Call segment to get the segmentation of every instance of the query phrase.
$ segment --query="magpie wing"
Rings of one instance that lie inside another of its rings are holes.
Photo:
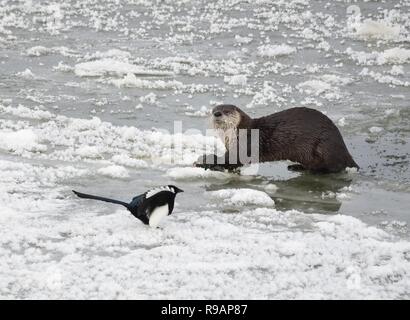
[[[133,214],[134,214],[134,210],[138,209],[143,204],[145,200],[150,199],[154,197],[157,197],[159,193],[165,192],[169,192],[172,193],[171,189],[170,189],[166,186],[162,186],[164,187],[159,187],[151,189],[144,193],[133,198],[129,205],[129,207]],[[148,208],[142,208],[141,209],[145,210]]]
[[[139,195],[133,198],[129,205],[132,208],[137,208],[142,204],[146,197],[146,196],[145,192],[144,194]]]
[[[158,194],[159,193],[166,191],[166,192],[175,193],[174,189],[167,186],[160,186],[162,187],[158,187],[148,190],[145,194],[147,199],[152,197]]]
[[[164,187],[159,187],[151,189],[144,193],[133,198],[129,205],[129,211],[137,218],[144,222],[142,223],[149,224],[149,216],[151,212],[154,203],[158,201],[163,202],[164,201],[163,196],[165,194],[173,194],[174,192],[167,186],[162,186]],[[173,206],[173,202],[170,206],[172,212]]]

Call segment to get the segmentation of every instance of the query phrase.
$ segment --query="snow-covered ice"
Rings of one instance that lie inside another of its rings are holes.
[[[408,299],[410,295],[410,220],[408,204],[410,199],[410,109],[410,5],[407,0],[354,2],[350,1],[202,1],[106,0],[103,5],[97,1],[4,1],[0,12],[0,299],[64,299],[182,299],[256,299]],[[361,166],[336,175],[313,175],[286,171],[289,161],[241,168],[240,174],[206,170],[191,165],[204,153],[223,153],[222,143],[214,136],[205,136],[210,110],[219,103],[232,103],[255,118],[296,106],[314,107],[328,116],[337,124],[353,157]],[[171,183],[186,191],[177,198],[173,214],[165,218],[161,229],[147,228],[120,206],[75,198],[72,189],[126,201],[150,189]]]
[[[274,202],[272,198],[264,192],[256,190],[244,188],[242,189],[226,189],[210,192],[210,196],[214,198],[219,199],[228,204],[237,206],[250,205],[255,205],[263,207],[265,206],[267,207],[274,206]]]

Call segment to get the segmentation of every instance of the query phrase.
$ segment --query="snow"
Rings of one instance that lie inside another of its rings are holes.
[[[408,295],[410,284],[408,275],[410,242],[395,241],[384,231],[364,224],[356,218],[344,216],[306,215],[297,211],[282,212],[272,208],[246,209],[239,214],[224,214],[213,211],[176,211],[164,221],[162,229],[153,230],[140,223],[122,208],[104,216],[92,211],[85,212],[72,206],[77,200],[53,200],[24,198],[23,207],[35,203],[39,211],[34,215],[31,208],[20,213],[8,207],[6,194],[2,193],[0,216],[2,271],[0,294],[3,298],[110,299],[161,299],[165,298],[232,299],[276,299],[327,299],[399,298]],[[19,179],[13,176],[16,169],[28,174],[34,167],[1,161],[0,166],[8,169],[7,178],[3,175],[0,179]],[[56,213],[50,215],[46,213],[56,207],[70,209],[63,215]],[[51,182],[50,188],[55,184],[44,175],[37,183]],[[151,277],[140,277],[148,273]]]
[[[331,101],[338,100],[343,96],[343,92],[340,90],[340,86],[345,86],[353,82],[353,79],[349,77],[343,77],[339,75],[333,74],[324,74],[320,76],[316,76],[312,79],[300,83],[295,87],[305,93],[309,95],[318,96],[322,96],[326,99]]]
[[[403,81],[397,78],[393,77],[392,76],[383,74],[379,72],[372,71],[367,68],[363,68],[363,69],[360,73],[361,76],[368,76],[380,83],[384,83],[389,84],[396,86],[400,86],[409,87],[410,85],[410,81]]]
[[[246,75],[236,75],[232,76],[228,76],[224,78],[224,81],[231,85],[236,85],[245,86],[247,82],[247,78]]]
[[[266,185],[265,184],[264,188],[266,192],[271,193],[275,193],[278,189],[277,185],[270,183]]]
[[[309,94],[320,95],[320,94],[331,90],[332,88],[331,84],[328,83],[320,80],[309,80],[299,84],[298,87],[304,90]]]
[[[52,49],[47,48],[43,46],[36,46],[29,48],[26,52],[26,54],[29,56],[33,56],[37,57],[48,54],[52,52]]]
[[[214,198],[223,200],[225,203],[236,206],[250,205],[265,206],[274,206],[274,200],[269,197],[265,192],[257,190],[251,189],[243,188],[241,189],[224,189],[216,191],[210,192],[210,196]]]
[[[82,158],[100,158],[101,150],[102,149],[96,146],[81,146],[75,150],[75,154],[81,157]]]
[[[15,126],[13,122],[4,121],[0,130],[0,148],[16,154],[21,154],[26,157],[36,157],[42,159],[72,161],[95,159],[104,164],[113,157],[113,161],[118,164],[134,167],[145,167],[145,162],[141,158],[145,158],[156,164],[171,164],[190,165],[207,150],[214,151],[217,139],[213,136],[206,136],[195,134],[178,134],[174,135],[158,131],[142,131],[134,127],[120,126],[115,126],[107,122],[103,122],[97,117],[89,119],[68,118],[64,116],[56,116],[51,113],[41,119],[45,120],[41,125],[31,124],[27,122],[18,122],[18,131],[15,131]],[[51,143],[54,147],[49,148],[47,155],[37,154],[48,149],[46,145]],[[13,108],[5,107],[0,107],[0,109],[13,114]],[[22,109],[20,114],[25,115],[26,110]],[[84,141],[79,147],[76,141]],[[120,152],[122,156],[117,156]]]
[[[111,159],[111,161],[119,165],[131,167],[136,168],[144,168],[148,167],[148,163],[145,161],[141,159],[138,159],[132,158],[129,156],[125,154],[116,154],[118,155],[114,155]]]
[[[379,133],[383,131],[384,129],[382,127],[372,126],[374,127],[370,127],[369,130],[371,133]]]
[[[285,44],[280,44],[282,45],[265,45],[258,47],[258,53],[260,56],[267,57],[285,56],[293,53],[296,52],[296,48],[289,46]]]
[[[338,126],[343,127],[346,125],[346,119],[347,118],[344,117],[340,118],[337,122]]]
[[[210,115],[211,109],[210,109],[206,106],[200,106],[202,107],[198,110],[192,111],[186,111],[185,114],[192,117],[207,117]],[[189,110],[195,110],[192,108],[186,108]]]
[[[32,130],[28,129],[22,129],[24,130],[12,131],[5,131],[1,132],[0,139],[0,149],[6,150],[16,154],[21,154],[25,151],[34,152],[43,152],[47,150],[46,146],[39,143],[38,137]]]
[[[240,43],[241,44],[248,44],[254,40],[250,37],[243,36],[237,35],[235,35],[235,38],[236,42]]]
[[[356,27],[356,36],[360,38],[372,38],[388,40],[393,39],[397,39],[400,34],[400,26],[396,25],[390,25],[383,21],[375,21],[368,19],[366,19]]]
[[[14,106],[7,106],[0,105],[0,111],[17,116],[24,118],[43,120],[52,119],[50,118],[54,117],[53,113],[49,112],[50,111],[41,110],[39,107],[29,108],[22,105]]]
[[[108,82],[112,83],[112,84],[119,88],[123,87],[130,88],[137,88],[160,89],[168,89],[179,88],[183,85],[181,82],[173,80],[168,81],[160,80],[146,80],[138,78],[135,74],[131,73],[127,73],[123,78],[119,79],[113,79]]]
[[[385,64],[402,64],[408,62],[410,62],[410,49],[400,48],[401,47],[396,47],[394,48],[388,49],[382,52],[377,59],[377,63],[380,65]]]
[[[346,49],[345,53],[347,54],[360,65],[374,65],[397,64],[402,64],[410,62],[410,50],[404,48],[398,47],[394,47],[380,52],[374,51],[369,53],[361,51],[355,51],[350,48]]]
[[[77,53],[64,46],[56,47],[35,46],[34,47],[28,48],[25,53],[27,56],[32,57],[38,57],[56,53],[58,53],[66,57],[73,57],[77,56]]]
[[[0,299],[282,299],[410,299],[410,254],[408,206],[409,190],[408,149],[409,143],[408,116],[410,51],[408,47],[410,15],[404,2],[370,1],[360,2],[361,13],[349,17],[348,6],[318,5],[309,0],[208,2],[131,0],[84,1],[5,1],[0,10],[0,251]],[[310,106],[328,115],[336,123],[361,170],[352,167],[337,175],[313,175],[286,171],[287,161],[241,168],[238,174],[206,170],[192,166],[200,155],[224,151],[218,138],[203,135],[210,109],[220,103],[233,103],[257,117],[297,106]],[[134,218],[124,207],[76,198],[72,189],[128,201],[154,187],[172,183],[186,191],[176,198],[174,213],[163,221],[161,228],[153,230]],[[182,132],[172,132],[173,120],[183,123]]]
[[[35,79],[36,77],[31,70],[28,68],[21,72],[18,72],[16,75],[22,78],[30,80],[31,79]]]
[[[110,58],[103,58],[103,59],[87,62],[80,63],[75,65],[74,72],[77,76],[84,77],[94,77],[106,75],[122,75],[127,74],[150,75],[160,75],[158,76],[170,75],[170,72],[164,72],[151,70],[147,70],[143,68],[136,65]]]
[[[390,71],[390,74],[396,76],[405,74],[404,73],[404,71],[402,66],[394,65],[393,65]]]
[[[140,102],[153,105],[157,103],[157,98],[156,94],[151,92],[145,96],[140,97],[139,100]]]
[[[118,49],[109,49],[109,50],[101,52],[102,51],[97,51],[94,53],[85,55],[84,59],[89,60],[106,59],[108,58],[117,60],[127,62],[132,58],[132,56],[130,52]]]
[[[127,169],[122,166],[117,165],[113,165],[111,166],[105,167],[98,170],[98,173],[108,177],[115,178],[125,178],[129,177],[129,173],[128,173]]]

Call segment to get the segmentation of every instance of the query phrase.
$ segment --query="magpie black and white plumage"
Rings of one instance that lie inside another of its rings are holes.
[[[82,193],[72,190],[78,197],[82,198],[98,200],[122,205],[126,207],[131,213],[135,217],[151,227],[155,228],[165,216],[170,215],[173,211],[176,194],[184,191],[173,185],[168,185],[151,189],[144,193],[133,198],[131,202],[129,203],[103,197]]]

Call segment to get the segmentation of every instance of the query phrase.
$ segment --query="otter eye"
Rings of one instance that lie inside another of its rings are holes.
[[[228,110],[224,110],[223,113],[225,114],[229,114],[231,112]]]

